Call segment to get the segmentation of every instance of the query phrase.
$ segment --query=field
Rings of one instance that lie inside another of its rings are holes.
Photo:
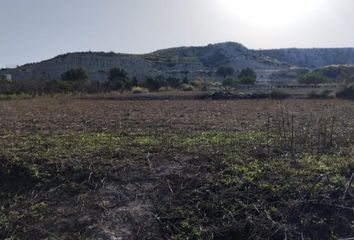
[[[195,100],[183,98],[159,100],[61,97],[40,97],[32,99],[0,101],[0,239],[338,239],[354,237],[354,201],[352,193],[354,166],[354,102],[332,99],[323,100],[289,99],[281,101],[268,99],[254,100]]]

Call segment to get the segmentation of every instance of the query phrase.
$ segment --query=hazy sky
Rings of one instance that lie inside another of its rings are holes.
[[[46,59],[62,53],[77,51],[108,51],[134,53],[144,53],[158,49],[177,46],[204,45],[211,43],[230,41],[240,42],[247,47],[257,49],[293,47],[354,47],[354,0],[171,0],[0,0],[0,68]]]

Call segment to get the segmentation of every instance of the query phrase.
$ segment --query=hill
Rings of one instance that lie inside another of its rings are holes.
[[[354,49],[350,48],[340,49],[287,49],[265,50],[251,50],[238,43],[230,42],[211,44],[200,47],[182,47],[160,50],[146,54],[128,54],[96,52],[80,52],[63,54],[48,60],[37,63],[27,64],[14,69],[4,69],[0,70],[0,74],[11,74],[13,80],[30,79],[59,79],[62,73],[73,68],[83,68],[88,74],[90,79],[99,80],[106,80],[109,69],[117,67],[125,69],[130,75],[142,79],[147,76],[152,76],[162,74],[176,77],[205,78],[212,77],[219,66],[228,66],[233,67],[236,71],[246,67],[253,68],[260,72],[264,72],[282,69],[286,69],[290,67],[315,68],[335,64],[354,64]]]
[[[265,50],[257,51],[265,56],[277,59],[278,61],[285,62],[291,65],[295,65],[300,67],[311,68],[318,68],[330,65],[337,65],[354,64],[354,48],[318,48],[308,49],[290,48],[288,49],[283,49]]]

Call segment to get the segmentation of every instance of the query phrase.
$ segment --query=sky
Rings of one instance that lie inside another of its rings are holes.
[[[230,41],[239,42],[249,48],[256,49],[284,48],[293,47],[303,48],[322,47],[354,47],[354,0],[0,0],[0,68],[14,66],[47,59],[63,53],[79,51],[108,51],[128,53],[145,53],[160,49],[181,46],[200,46],[214,43]]]

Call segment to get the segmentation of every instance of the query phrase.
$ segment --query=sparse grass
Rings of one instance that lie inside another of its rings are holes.
[[[133,87],[131,90],[132,93],[135,94],[143,93],[147,93],[150,91],[146,88],[140,87]]]
[[[351,224],[352,216],[345,220],[337,213],[346,207],[350,208],[351,201],[341,201],[345,186],[353,170],[353,163],[350,152],[347,156],[329,155],[322,155],[318,158],[310,153],[302,152],[298,154],[296,162],[284,151],[280,151],[276,154],[266,154],[268,146],[273,151],[282,145],[278,137],[273,136],[273,140],[269,141],[265,134],[253,133],[229,136],[202,134],[186,141],[189,146],[201,146],[194,152],[201,156],[197,162],[193,162],[182,176],[172,176],[169,182],[173,198],[172,202],[161,209],[164,219],[177,219],[172,222],[166,221],[167,229],[171,231],[174,239],[230,239],[236,235],[243,239],[268,238],[277,239],[286,236],[292,239],[299,237],[303,234],[320,238],[331,236],[343,236],[350,235],[353,231]],[[327,182],[321,182],[312,187],[315,181],[323,173],[331,179]],[[341,225],[339,232],[336,220],[347,226]]]
[[[22,93],[20,94],[0,94],[0,101],[9,100],[21,100],[32,99],[34,96],[30,94]]]

